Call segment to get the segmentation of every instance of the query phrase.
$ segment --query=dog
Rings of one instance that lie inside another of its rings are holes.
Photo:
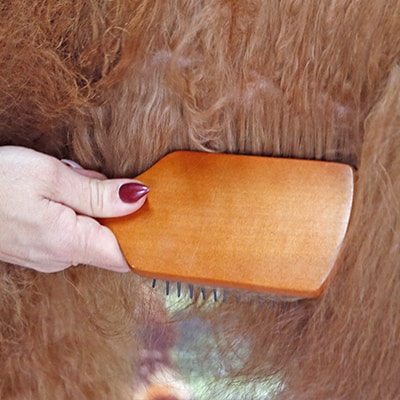
[[[1,1],[0,144],[26,146],[59,158],[67,158],[112,177],[134,177],[173,150],[180,149],[336,161],[352,165],[356,173],[356,189],[350,224],[338,259],[336,276],[319,299],[301,301],[296,307],[253,307],[233,301],[208,307],[193,302],[182,319],[196,316],[208,327],[207,335],[215,338],[215,386],[220,382],[280,382],[273,396],[277,399],[394,399],[399,397],[400,274],[398,253],[400,241],[400,85],[400,0],[301,2],[293,0],[170,0],[160,1],[138,0],[91,1],[65,0]],[[42,274],[1,263],[0,392],[1,399],[134,399],[143,385],[139,380],[145,345],[142,334],[156,314],[165,313],[164,325],[174,325],[175,320],[146,282],[132,274],[121,275],[82,265],[56,274]],[[196,360],[200,367],[207,359],[208,353],[197,349]],[[256,398],[256,391],[249,390],[246,398]],[[228,392],[221,391],[217,398],[228,398]],[[232,362],[232,354],[238,354],[238,362]]]

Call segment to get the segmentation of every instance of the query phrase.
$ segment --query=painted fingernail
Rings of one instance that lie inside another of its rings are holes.
[[[67,159],[62,159],[61,162],[62,162],[68,166],[75,169],[82,169],[84,168],[77,163],[71,160]]]
[[[148,187],[140,183],[136,182],[130,182],[132,183],[127,183],[122,185],[119,190],[119,196],[122,201],[126,203],[134,203],[138,201],[146,195],[150,190]]]

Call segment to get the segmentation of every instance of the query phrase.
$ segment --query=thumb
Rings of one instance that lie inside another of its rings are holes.
[[[139,181],[127,179],[95,179],[91,177],[76,173],[70,168],[61,163],[59,164],[60,170],[58,176],[58,182],[62,182],[62,184],[57,184],[52,189],[52,195],[50,199],[65,205],[71,208],[79,214],[95,217],[116,217],[130,214],[138,210],[144,204],[149,188]]]

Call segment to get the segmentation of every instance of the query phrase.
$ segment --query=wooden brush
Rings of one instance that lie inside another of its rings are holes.
[[[292,298],[312,298],[320,295],[334,272],[336,260],[348,226],[353,198],[353,171],[350,166],[339,163],[239,155],[178,151],[166,156],[137,178],[151,188],[146,204],[137,212],[127,217],[102,220],[116,235],[123,252],[133,271],[140,275],[166,281],[185,282],[203,287],[227,288],[265,293]]]

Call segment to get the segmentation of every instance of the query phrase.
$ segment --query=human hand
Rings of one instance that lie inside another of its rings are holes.
[[[84,169],[70,162],[62,162],[54,158],[27,148],[3,145],[0,149],[0,259],[4,261],[44,272],[56,272],[77,264],[87,264],[114,271],[124,272],[129,270],[115,237],[109,229],[98,222],[93,217],[114,217],[126,215],[135,212],[144,204],[148,188],[139,182],[127,179],[108,179],[102,174]]]

